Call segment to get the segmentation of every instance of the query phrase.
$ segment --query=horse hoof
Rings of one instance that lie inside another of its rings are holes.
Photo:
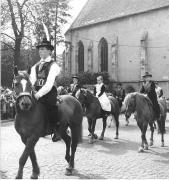
[[[144,151],[143,147],[140,147],[138,152],[140,153],[144,152]]]
[[[38,179],[38,174],[37,173],[33,173],[30,178],[33,179]]]
[[[153,141],[150,141],[150,146],[153,146]]]
[[[104,139],[102,135],[101,137],[100,135],[99,140],[103,140]]]
[[[93,144],[93,139],[91,137],[89,140],[89,144]]]
[[[66,168],[65,175],[67,176],[71,176],[73,171],[73,169],[71,168]]]
[[[145,150],[148,150],[148,146],[147,143],[144,147]]]
[[[92,133],[88,134],[88,137],[92,136],[91,135],[91,134]]]
[[[111,128],[111,125],[108,125],[108,128]]]
[[[164,142],[162,142],[161,147],[164,147]]]
[[[93,135],[94,139],[98,139],[98,138],[97,134],[95,134]]]
[[[126,123],[125,126],[128,126],[129,124],[130,123]]]
[[[118,135],[116,135],[114,139],[118,139]]]
[[[15,179],[22,179],[22,176],[16,176]]]

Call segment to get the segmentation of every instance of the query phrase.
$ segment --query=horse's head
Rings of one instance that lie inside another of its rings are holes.
[[[29,79],[30,69],[27,72],[23,71],[18,71],[17,66],[16,68],[15,66],[14,71],[13,87],[16,97],[16,103],[20,110],[25,111],[29,111],[32,106],[32,85]]]
[[[130,93],[125,97],[124,102],[125,103],[123,103],[125,107],[125,116],[127,120],[131,115],[133,113],[134,113],[136,105],[136,99],[135,101],[136,95],[136,93]]]
[[[87,94],[86,89],[80,88],[76,93],[75,97],[77,98],[82,105],[82,106],[86,104],[86,100]]]

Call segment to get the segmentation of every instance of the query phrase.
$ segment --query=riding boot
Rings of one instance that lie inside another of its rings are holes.
[[[52,124],[54,128],[54,134],[52,138],[53,143],[54,142],[58,142],[56,141],[61,140],[60,133],[59,135],[59,130],[60,124],[58,116],[58,106],[56,105],[57,106],[52,106],[51,110],[52,108],[52,114],[51,112],[52,116]]]

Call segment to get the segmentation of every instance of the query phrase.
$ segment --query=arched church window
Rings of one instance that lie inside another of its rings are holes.
[[[106,71],[108,71],[108,44],[105,38],[102,38],[100,41],[99,45],[100,51],[99,49],[100,55],[100,65],[101,67],[100,68],[101,72]]]
[[[79,41],[78,46],[78,71],[80,72],[84,72],[84,46],[82,42],[83,41]]]

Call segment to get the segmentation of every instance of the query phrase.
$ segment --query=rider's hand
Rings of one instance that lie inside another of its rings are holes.
[[[37,93],[34,95],[37,100],[40,98],[39,94]]]

